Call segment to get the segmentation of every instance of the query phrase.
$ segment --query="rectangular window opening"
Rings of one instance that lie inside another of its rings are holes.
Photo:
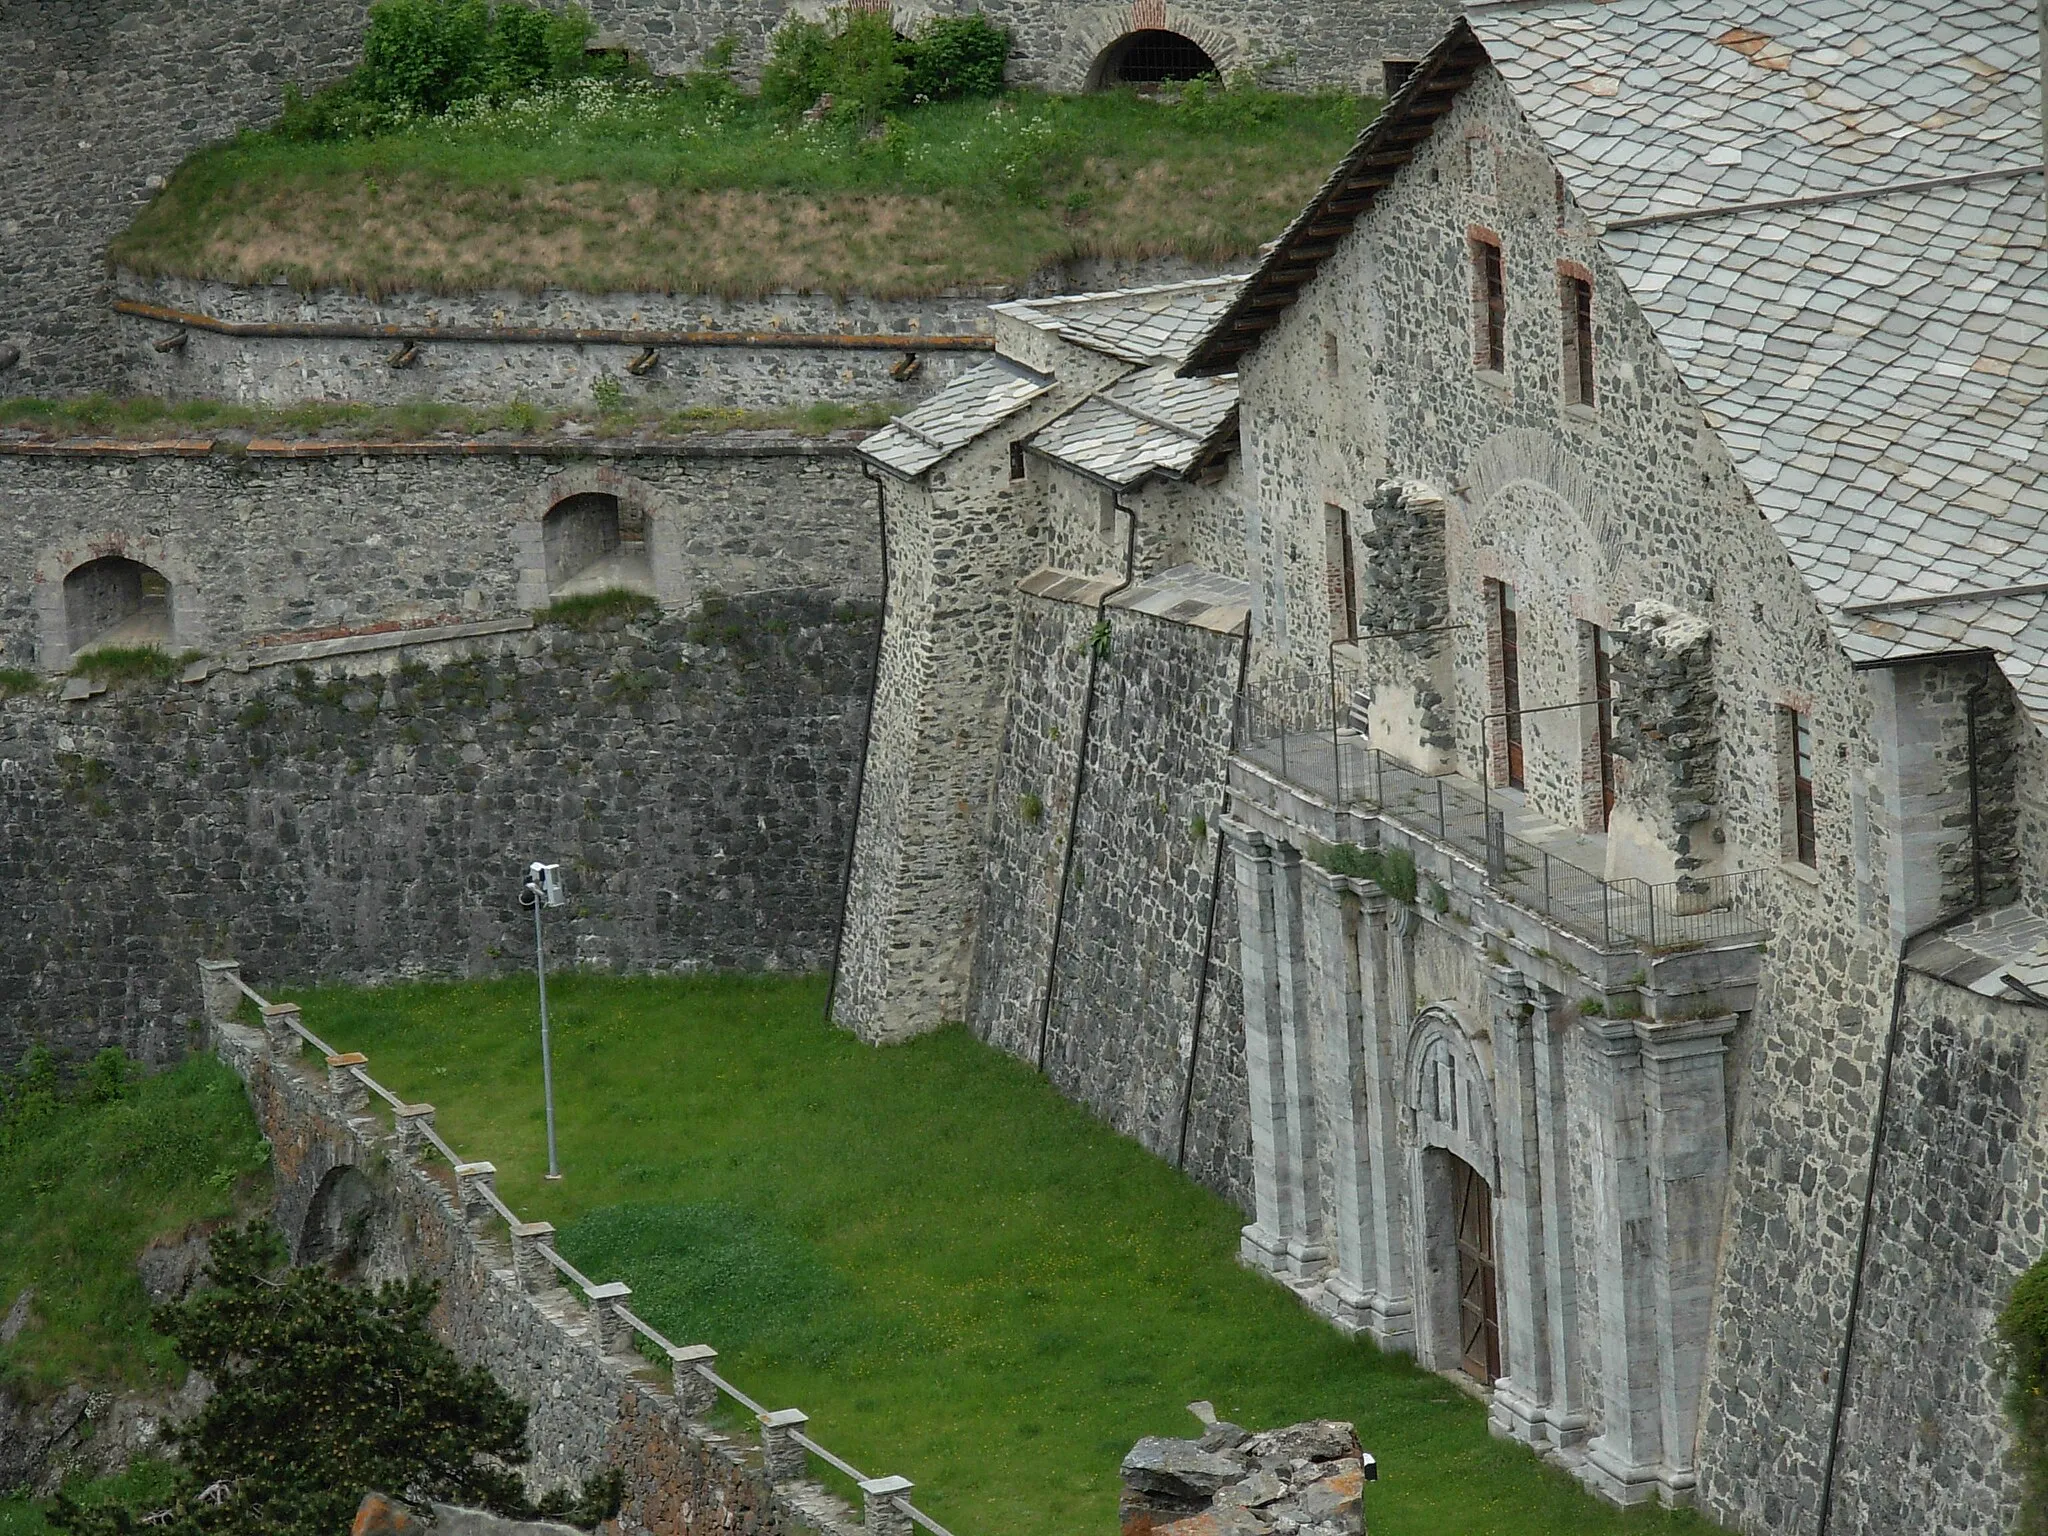
[[[1116,493],[1109,489],[1103,489],[1100,493],[1098,509],[1098,533],[1101,538],[1114,541],[1117,529],[1117,506]]]
[[[1562,327],[1563,376],[1565,397],[1568,403],[1592,407],[1595,403],[1595,378],[1593,340],[1592,284],[1588,279],[1567,273],[1560,277],[1560,300]]]
[[[1333,637],[1343,640],[1357,640],[1358,634],[1356,576],[1350,510],[1334,503],[1325,506],[1326,558],[1326,577],[1331,611]]]
[[[1505,373],[1505,295],[1504,272],[1501,247],[1494,239],[1474,234],[1471,238],[1473,285],[1475,365],[1483,370]]]
[[[1604,832],[1610,826],[1616,798],[1616,782],[1614,749],[1612,660],[1614,648],[1614,635],[1597,625],[1588,625],[1592,653],[1599,780],[1601,793],[1599,825]]]
[[[1525,788],[1525,766],[1519,671],[1519,617],[1518,598],[1515,588],[1505,582],[1496,584],[1501,672],[1500,700],[1506,749],[1506,782],[1508,787],[1519,790]]]
[[[1009,480],[1014,481],[1024,480],[1026,473],[1023,441],[1019,440],[1009,443]]]
[[[1817,848],[1813,778],[1813,749],[1810,718],[1806,713],[1789,707],[1784,710],[1789,751],[1791,850],[1799,863],[1817,869]]]

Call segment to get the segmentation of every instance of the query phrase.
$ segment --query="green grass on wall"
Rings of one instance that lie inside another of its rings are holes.
[[[532,982],[300,992],[308,1025],[340,1049],[367,1051],[374,1074],[400,1094],[436,1104],[440,1128],[460,1154],[496,1163],[501,1191],[525,1219],[555,1222],[566,1253],[596,1279],[629,1281],[637,1308],[677,1340],[718,1346],[722,1371],[762,1402],[808,1410],[813,1435],[869,1473],[913,1478],[919,1503],[961,1536],[1074,1536],[1115,1530],[1116,1465],[1139,1435],[1193,1433],[1186,1402],[1209,1397],[1226,1417],[1257,1428],[1321,1415],[1354,1421],[1383,1469],[1366,1511],[1375,1536],[1532,1536],[1710,1529],[1691,1515],[1611,1511],[1525,1451],[1489,1437],[1482,1408],[1449,1382],[1341,1336],[1235,1260],[1240,1214],[1054,1094],[1032,1071],[955,1029],[879,1052],[819,1023],[822,983],[809,979],[612,980],[563,976],[552,983],[563,1183],[547,1185]]]

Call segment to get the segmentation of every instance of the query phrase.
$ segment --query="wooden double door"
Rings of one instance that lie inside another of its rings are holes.
[[[1483,1176],[1459,1158],[1450,1157],[1456,1238],[1459,1305],[1460,1370],[1482,1383],[1491,1384],[1500,1376],[1501,1352],[1497,1274],[1491,1192]]]

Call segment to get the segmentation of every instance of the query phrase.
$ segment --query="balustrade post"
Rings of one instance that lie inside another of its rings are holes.
[[[394,1110],[394,1123],[400,1155],[410,1158],[417,1157],[427,1142],[426,1133],[432,1129],[435,1116],[435,1107],[428,1103],[413,1103]]]
[[[717,1403],[717,1388],[702,1374],[703,1370],[714,1369],[718,1351],[709,1345],[668,1346],[666,1351],[672,1370],[672,1390],[679,1406],[688,1417],[699,1419],[706,1417]]]
[[[298,1056],[300,1040],[297,1030],[301,1012],[298,1005],[287,1003],[267,1005],[261,1010],[265,1035],[274,1059],[288,1059]]]
[[[203,1015],[210,1036],[218,1025],[232,1022],[241,999],[239,962],[232,960],[202,960],[198,962],[201,982]]]
[[[913,1522],[897,1501],[906,1498],[915,1485],[910,1480],[894,1475],[880,1478],[864,1480],[859,1485],[863,1498],[864,1529],[872,1536],[911,1536]]]
[[[328,1090],[346,1112],[351,1115],[366,1112],[369,1106],[369,1091],[352,1069],[367,1066],[367,1057],[358,1052],[327,1055]]]
[[[632,1329],[619,1314],[619,1309],[624,1306],[632,1294],[629,1286],[622,1282],[611,1282],[590,1286],[584,1293],[595,1317],[600,1351],[606,1354],[626,1353],[630,1345]]]
[[[759,1420],[765,1472],[772,1485],[803,1479],[808,1469],[807,1451],[792,1438],[808,1421],[808,1415],[798,1408],[761,1413]]]
[[[458,1164],[454,1169],[458,1210],[465,1220],[474,1225],[486,1223],[497,1214],[486,1193],[494,1193],[495,1166],[488,1162]]]
[[[540,1251],[543,1245],[551,1245],[555,1230],[550,1222],[512,1223],[509,1227],[515,1275],[522,1289],[529,1293],[538,1292],[552,1287],[556,1278],[554,1267]]]

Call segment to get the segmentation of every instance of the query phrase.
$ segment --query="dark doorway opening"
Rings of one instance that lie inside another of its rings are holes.
[[[1451,1160],[1458,1266],[1460,1370],[1489,1386],[1500,1376],[1501,1356],[1494,1232],[1490,1190],[1480,1173],[1454,1156]]]
[[[1108,89],[1120,86],[1148,86],[1217,76],[1219,72],[1213,59],[1194,41],[1176,32],[1149,29],[1130,33],[1110,45],[1098,58],[1091,74],[1090,89]]]

